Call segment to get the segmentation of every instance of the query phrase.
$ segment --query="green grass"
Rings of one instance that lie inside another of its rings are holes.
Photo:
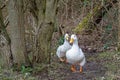
[[[105,74],[105,79],[103,80],[117,80],[118,78],[119,75],[120,77],[120,67],[119,69],[120,65],[120,52],[102,52],[104,53],[100,53],[98,56],[99,59],[102,60],[102,65],[107,68],[107,70]]]

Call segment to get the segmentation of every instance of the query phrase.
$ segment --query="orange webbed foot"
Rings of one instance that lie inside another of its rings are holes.
[[[60,57],[60,62],[64,62],[65,60],[61,58]]]
[[[73,64],[71,67],[71,71],[74,72],[76,72],[75,66]]]
[[[80,66],[80,73],[84,72],[83,71],[82,66]]]

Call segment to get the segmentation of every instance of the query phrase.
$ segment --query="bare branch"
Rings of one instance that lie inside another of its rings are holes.
[[[61,25],[59,27],[59,32],[60,36],[64,35],[64,33],[65,33],[63,29],[64,27],[65,26]]]

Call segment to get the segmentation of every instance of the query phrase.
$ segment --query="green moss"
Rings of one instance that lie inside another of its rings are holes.
[[[84,30],[86,26],[87,28],[89,20],[90,19],[92,15],[89,13],[83,20],[83,21],[79,23],[79,25],[73,30],[76,32],[80,31],[78,32],[80,32]]]
[[[84,29],[89,28],[89,22],[92,17],[97,13],[100,8],[100,6],[98,4],[90,13],[89,12],[85,18],[84,16],[84,19],[78,24],[79,25],[75,27],[77,28],[73,29],[73,31],[78,33],[79,32],[83,31]]]

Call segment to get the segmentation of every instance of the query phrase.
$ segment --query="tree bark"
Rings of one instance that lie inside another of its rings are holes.
[[[50,45],[52,36],[54,29],[55,20],[56,14],[57,0],[46,0],[46,10],[44,15],[45,15],[43,24],[40,29],[39,34],[39,45],[40,43],[39,48],[40,56],[39,61],[44,62],[49,62],[50,60],[50,51],[51,53],[50,49]]]
[[[30,4],[35,7],[34,11],[31,6],[31,12],[35,18],[36,20],[37,29],[36,34],[37,32],[36,36],[37,40],[36,38],[36,53],[35,51],[33,61],[35,62],[48,63],[50,60],[50,48],[51,40],[54,29],[55,19],[56,15],[56,11],[58,0],[40,0],[42,1],[38,0],[31,0],[32,3]],[[34,1],[34,5],[33,3]]]
[[[118,25],[119,23],[118,28],[118,51],[120,51],[120,0],[118,3],[119,10],[118,8]]]
[[[8,11],[9,15],[8,13],[10,24],[9,28],[8,26],[8,31],[11,41],[11,49],[13,57],[13,60],[14,64],[17,64],[19,68],[20,66],[20,65],[24,64],[29,65],[30,63],[26,52],[25,41],[25,33],[24,20],[23,5],[23,0],[9,0]]]
[[[0,50],[1,62],[2,62],[1,66],[3,66],[5,68],[10,68],[11,67],[13,63],[12,62],[12,58],[10,46],[10,39],[7,32],[5,28],[5,24],[4,24],[2,12],[0,7]]]
[[[95,18],[94,18],[94,21],[96,24],[99,24],[100,22],[101,21],[103,16],[107,13],[107,10],[110,10],[113,7],[113,4],[117,3],[118,2],[117,0],[112,0],[111,1],[105,4],[105,6],[101,6],[101,9],[97,12],[97,14],[94,16]],[[107,8],[105,9],[105,8]],[[108,9],[106,10],[106,9]]]
[[[117,0],[110,0],[110,1],[106,2],[104,6],[100,4],[98,4],[94,7],[93,12],[88,13],[88,15],[80,22],[79,25],[74,29],[74,32],[78,32],[78,33],[86,29],[91,29],[91,25],[92,25],[92,29],[95,28],[96,24],[99,24],[102,19],[107,12],[106,9],[109,10],[113,7],[113,4],[115,4],[118,2]],[[89,20],[92,19],[91,21]],[[91,22],[92,21],[92,22]]]

